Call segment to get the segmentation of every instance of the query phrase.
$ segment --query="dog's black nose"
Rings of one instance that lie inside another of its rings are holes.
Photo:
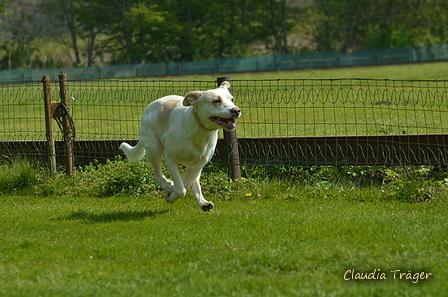
[[[236,108],[232,108],[231,113],[233,118],[238,118],[240,116],[241,112],[241,110],[239,108],[235,107]]]

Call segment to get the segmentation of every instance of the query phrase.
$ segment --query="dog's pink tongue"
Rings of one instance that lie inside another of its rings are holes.
[[[227,127],[230,128],[235,128],[236,126],[236,121],[233,119],[229,119],[225,120],[227,121]]]
[[[224,128],[232,129],[235,128],[236,124],[236,123],[235,119],[226,119],[217,117],[213,117],[209,119],[218,124]]]

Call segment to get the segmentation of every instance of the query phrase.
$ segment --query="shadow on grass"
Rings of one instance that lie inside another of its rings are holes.
[[[68,216],[56,218],[53,220],[77,220],[82,221],[88,223],[102,223],[119,221],[123,221],[144,220],[142,219],[153,217],[169,212],[169,209],[163,210],[151,210],[137,211],[133,210],[125,211],[121,211],[106,213],[93,213],[89,211],[85,210],[79,210],[75,212]]]

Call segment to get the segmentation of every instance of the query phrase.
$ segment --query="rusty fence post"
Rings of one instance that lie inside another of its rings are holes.
[[[228,160],[227,164],[228,168],[228,174],[231,179],[239,179],[241,176],[240,162],[239,155],[238,138],[237,140],[236,130],[228,131],[224,130],[224,140],[226,144],[226,155],[228,156]],[[218,77],[217,80],[218,88],[222,82],[226,81],[231,82],[230,77]],[[228,90],[231,92],[231,89]]]
[[[62,122],[65,145],[66,150],[65,155],[66,174],[69,178],[73,173],[73,138],[68,111],[69,110],[68,97],[67,83],[66,78],[66,74],[59,74],[58,77],[59,77],[60,91],[61,102],[65,107],[67,111],[62,113]]]
[[[46,136],[48,148],[48,152],[50,167],[50,169],[53,174],[56,173],[56,156],[55,143],[53,126],[52,117],[52,110],[50,80],[50,76],[43,76],[42,82],[43,84],[44,104],[45,116]]]

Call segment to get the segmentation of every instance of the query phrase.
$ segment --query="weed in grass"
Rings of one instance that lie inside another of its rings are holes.
[[[42,170],[34,164],[31,160],[24,158],[14,158],[16,159],[3,161],[0,165],[0,193],[9,193],[13,192],[20,193],[24,193],[34,186],[41,182],[41,178]]]
[[[434,200],[438,196],[444,196],[446,193],[446,178],[441,179],[440,175],[438,179],[431,175],[431,169],[427,167],[423,166],[418,168],[408,167],[403,167],[394,169],[384,169],[385,175],[384,182],[382,187],[383,193],[383,199],[388,200],[392,200],[415,203],[416,202],[422,202]]]

